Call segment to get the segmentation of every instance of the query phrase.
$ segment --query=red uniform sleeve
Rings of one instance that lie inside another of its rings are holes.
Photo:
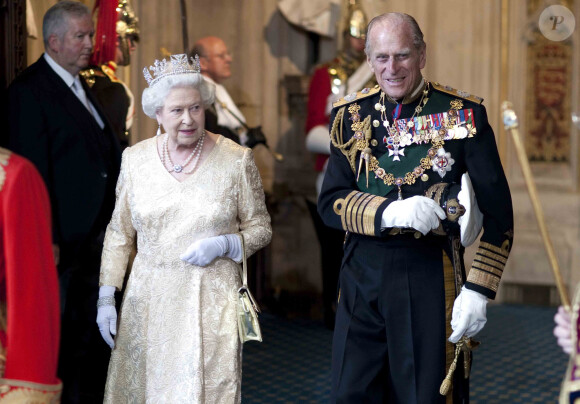
[[[311,79],[309,90],[305,131],[306,135],[313,127],[321,125],[328,127],[329,123],[329,116],[326,112],[326,106],[328,98],[331,93],[331,87],[330,78],[327,65],[323,65],[315,70]],[[319,154],[316,159],[315,168],[316,171],[322,171],[324,164],[329,157],[326,155]]]
[[[326,65],[315,70],[310,83],[308,99],[306,125],[305,129],[307,134],[313,127],[320,125],[328,126],[329,122],[329,116],[327,115],[325,110],[328,97],[331,92],[330,77]]]
[[[56,374],[58,355],[60,324],[58,278],[53,255],[51,233],[51,211],[47,192],[41,176],[29,161],[15,154],[11,154],[5,167],[6,177],[0,192],[0,221],[2,236],[2,252],[4,256],[4,274],[7,311],[6,358],[5,378],[48,384],[59,383]]]

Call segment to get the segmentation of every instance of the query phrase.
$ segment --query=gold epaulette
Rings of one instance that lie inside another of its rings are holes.
[[[99,70],[91,68],[87,69],[80,72],[80,75],[86,79],[88,79],[95,76],[104,77],[105,77],[105,74]]]
[[[84,70],[83,70],[79,73],[81,77],[83,77],[86,82],[88,86],[92,88],[95,82],[95,77],[106,77],[104,73],[97,69],[89,68]]]
[[[480,104],[483,102],[483,98],[471,94],[464,91],[455,89],[449,86],[445,86],[440,84],[436,82],[431,82],[434,89],[448,94],[468,100],[475,103]]]
[[[373,88],[365,88],[358,92],[349,94],[337,101],[337,102],[333,103],[333,107],[338,107],[355,101],[360,100],[375,94],[380,91],[380,87],[377,85]]]
[[[102,64],[101,67],[102,72],[113,82],[120,82],[120,80],[116,77],[115,72],[115,70],[106,64]],[[113,64],[116,70],[116,64],[113,62],[108,62]]]

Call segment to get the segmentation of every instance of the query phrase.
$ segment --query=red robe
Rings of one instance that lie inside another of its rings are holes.
[[[34,166],[27,160],[0,147],[0,301],[6,305],[6,328],[0,331],[0,338],[6,359],[4,379],[0,379],[0,384],[8,384],[14,391],[14,381],[32,382],[37,385],[25,385],[29,389],[37,389],[39,384],[46,385],[45,394],[59,388],[60,382],[56,375],[58,355],[60,324],[58,278],[52,249],[51,228],[51,212],[48,195],[43,180]]]

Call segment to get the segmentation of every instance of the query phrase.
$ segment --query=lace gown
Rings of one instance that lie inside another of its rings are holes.
[[[198,267],[179,260],[179,255],[195,240],[222,234],[242,232],[248,255],[267,245],[271,238],[270,218],[266,210],[261,180],[250,150],[220,136],[212,151],[192,175],[181,183],[165,170],[158,156],[155,138],[143,141],[124,151],[117,191],[117,200],[112,219],[107,229],[101,266],[100,285],[112,285],[121,288],[132,247],[137,242],[137,252],[128,281],[119,316],[118,330],[110,362],[105,393],[105,403],[239,403],[241,399],[241,345],[237,334],[236,305],[237,290],[240,285],[240,265],[228,258],[218,258],[206,267]]]

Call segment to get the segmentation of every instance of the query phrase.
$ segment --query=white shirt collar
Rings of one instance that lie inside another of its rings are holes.
[[[54,71],[65,83],[70,88],[74,82],[75,78],[66,70],[61,66],[52,58],[45,51],[44,56],[45,60]]]
[[[202,74],[203,78],[207,81],[217,86],[218,84],[210,77],[206,75]]]

